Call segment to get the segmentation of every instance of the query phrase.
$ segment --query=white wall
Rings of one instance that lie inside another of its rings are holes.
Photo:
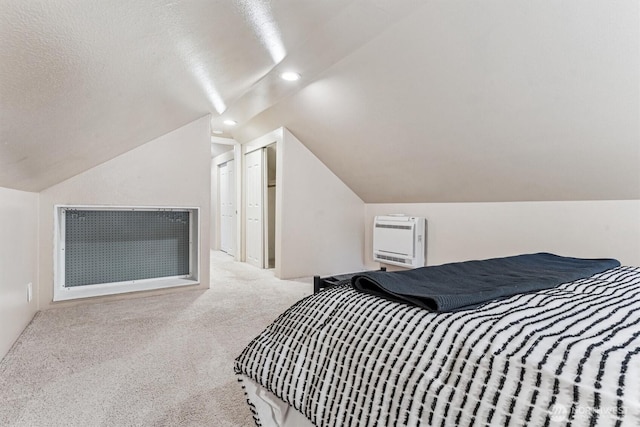
[[[363,216],[364,202],[317,158],[292,134],[284,128],[282,143],[277,146],[278,157],[276,187],[277,194],[276,257],[276,273],[282,278],[335,274],[361,270],[363,266],[364,224]]]
[[[0,360],[4,357],[14,342],[33,317],[37,310],[37,290],[38,252],[37,248],[38,240],[38,194],[8,189],[0,187]],[[33,285],[33,298],[31,302],[27,302],[27,285],[30,281]]]
[[[366,264],[371,267],[378,265],[372,260],[372,225],[374,216],[392,213],[400,213],[426,217],[428,222],[427,249],[427,265],[435,265],[451,262],[537,252],[550,252],[565,256],[617,258],[622,264],[640,266],[640,200],[624,201],[542,202],[460,203],[388,204],[365,204],[366,230]]]
[[[200,250],[200,288],[209,288],[209,263],[211,160],[210,126],[208,115],[133,150],[41,192],[39,221],[40,227],[40,287],[40,309],[52,307],[53,287],[53,232],[54,206],[58,204],[86,204],[140,206],[175,206],[200,207]],[[56,306],[78,302],[55,302]],[[152,292],[171,292],[172,289]],[[122,295],[103,298],[122,298]]]

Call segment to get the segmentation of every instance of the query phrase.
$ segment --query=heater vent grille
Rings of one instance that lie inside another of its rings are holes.
[[[411,262],[411,260],[407,260],[404,258],[393,257],[391,256],[381,254],[377,254],[376,257],[378,260],[389,261],[396,263],[406,264],[410,262]]]
[[[376,226],[374,227],[378,228],[397,229],[412,230],[412,225],[404,225],[386,224],[382,224],[378,223],[374,225]]]

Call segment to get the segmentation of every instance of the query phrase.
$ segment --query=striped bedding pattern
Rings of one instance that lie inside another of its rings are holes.
[[[347,284],[336,286],[302,300],[290,308],[248,345],[235,362],[235,373],[248,376],[300,411],[316,426],[525,426],[640,426],[640,267],[618,267],[593,276],[546,290],[489,303],[473,310],[450,313],[435,313],[416,307],[357,292]]]

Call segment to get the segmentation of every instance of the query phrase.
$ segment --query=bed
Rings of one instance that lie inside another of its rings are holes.
[[[235,362],[235,371],[246,394],[257,426],[325,426],[486,426],[503,425],[640,426],[640,267],[617,266],[595,274],[545,289],[501,297],[469,308],[440,312],[357,290],[353,287],[354,277],[333,278],[316,286],[327,288],[300,301],[287,310],[248,345]]]

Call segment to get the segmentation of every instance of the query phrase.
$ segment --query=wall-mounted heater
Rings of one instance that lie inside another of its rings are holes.
[[[422,217],[413,217],[402,215],[388,215],[386,216],[376,216],[374,221],[373,232],[373,254],[374,260],[379,262],[411,268],[422,267],[425,265],[426,246],[426,219]]]

